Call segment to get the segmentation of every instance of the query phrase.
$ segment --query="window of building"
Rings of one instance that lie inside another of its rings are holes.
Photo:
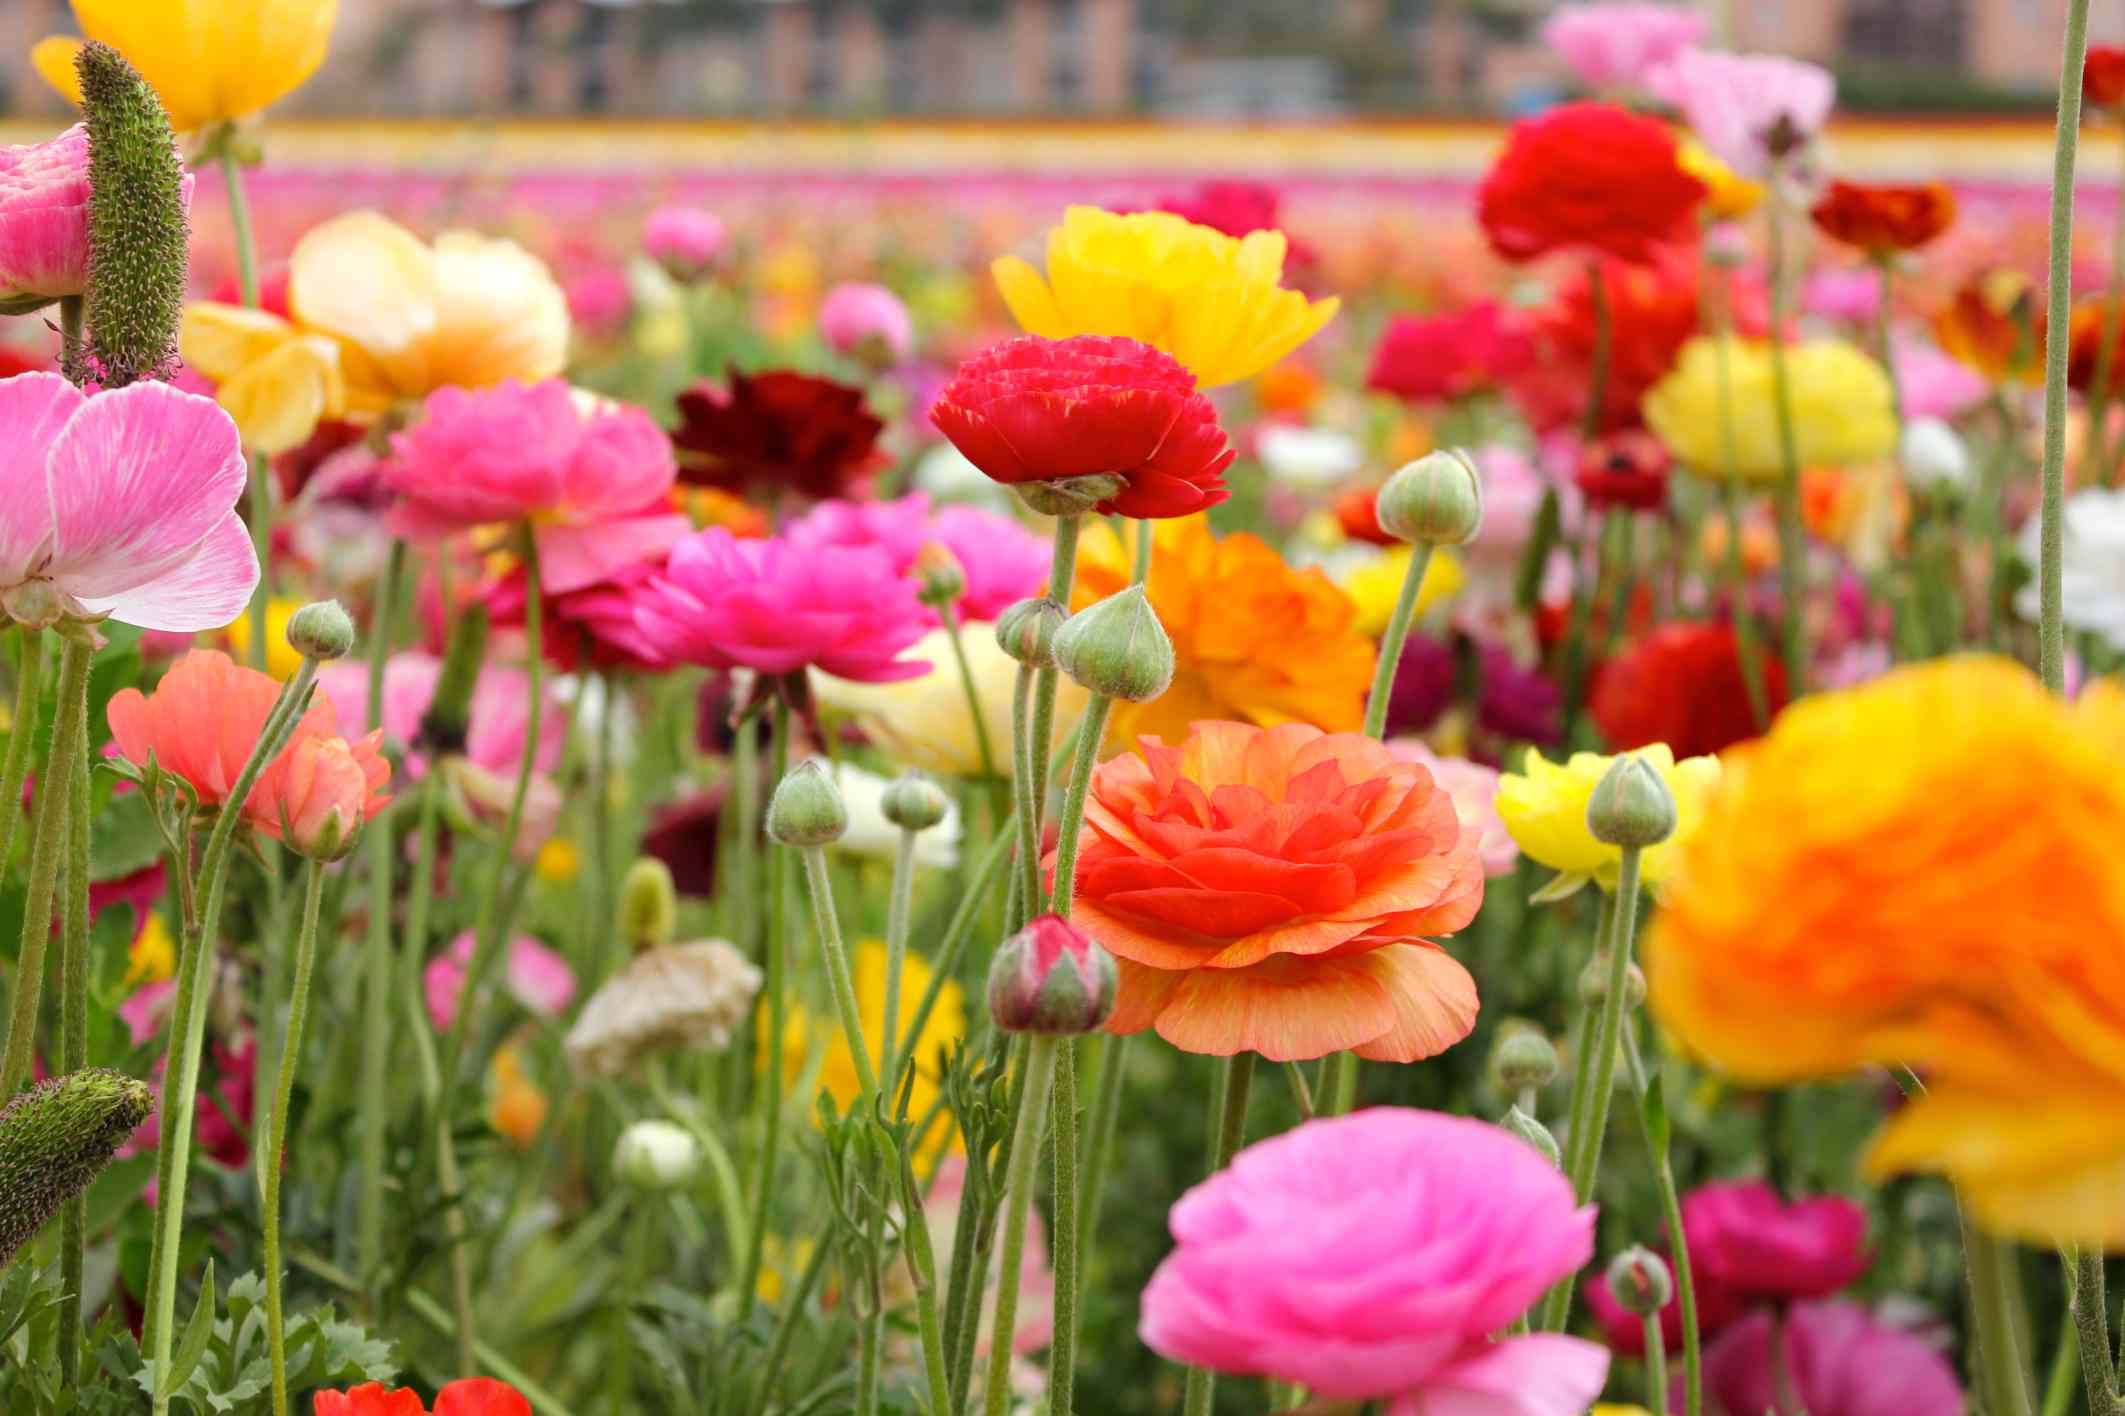
[[[1848,0],[1845,24],[1845,56],[1852,60],[1947,69],[1962,67],[1969,0]]]

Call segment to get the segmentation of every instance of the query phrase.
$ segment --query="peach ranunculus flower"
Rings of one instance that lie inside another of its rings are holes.
[[[2125,1133],[2111,1120],[2125,1111],[2125,876],[2116,845],[2125,833],[2125,692],[2104,681],[2070,704],[2045,693],[2028,670],[2001,658],[1966,656],[1904,668],[1858,688],[1806,698],[1784,711],[1766,737],[1735,750],[1645,943],[1651,1005],[1659,1019],[1699,1056],[1747,1083],[1772,1087],[1884,1066],[1913,1068],[1927,1089],[1895,1113],[1866,1160],[1874,1175],[1913,1170],[1945,1174],[1986,1229],[2031,1240],[2125,1246]]]
[[[162,100],[175,131],[188,132],[247,117],[274,104],[305,82],[322,65],[337,15],[339,0],[73,0],[72,8],[85,37],[116,49],[146,78]],[[30,58],[38,72],[65,96],[78,103],[81,91],[73,63],[83,41],[54,35],[35,44]]]
[[[277,836],[296,852],[314,860],[337,860],[351,850],[360,825],[389,801],[381,790],[389,776],[389,765],[374,748],[365,756],[344,738],[319,734],[305,736],[262,774],[261,786],[270,781],[272,796],[267,808],[277,817]]]
[[[1350,1048],[1369,1059],[1407,1062],[1433,1056],[1469,1034],[1478,1007],[1474,984],[1464,967],[1423,936],[1457,931],[1478,913],[1485,888],[1477,832],[1461,827],[1450,798],[1421,765],[1402,761],[1370,737],[1289,723],[1272,729],[1214,720],[1198,723],[1178,747],[1153,737],[1096,770],[1086,811],[1073,920],[1117,956],[1121,989],[1109,1030],[1126,1034],[1152,1028],[1181,1050],[1221,1056],[1250,1049],[1271,1060],[1307,1060]]]
[[[1173,643],[1177,671],[1167,692],[1146,704],[1115,702],[1107,738],[1109,750],[1123,750],[1145,733],[1180,740],[1198,719],[1235,719],[1267,727],[1296,722],[1337,733],[1359,729],[1376,661],[1374,643],[1356,629],[1358,606],[1317,568],[1295,569],[1260,538],[1242,532],[1219,539],[1200,516],[1158,521],[1147,588],[1149,600]],[[1103,522],[1086,526],[1080,546],[1072,608],[1080,609],[1127,588],[1132,574],[1132,549]],[[1280,646],[1304,646],[1301,654],[1273,652]]]

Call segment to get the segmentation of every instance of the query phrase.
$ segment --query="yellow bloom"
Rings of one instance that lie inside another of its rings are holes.
[[[1786,363],[1798,460],[1801,466],[1860,464],[1887,458],[1896,445],[1898,431],[1890,382],[1879,364],[1852,345],[1836,339],[1816,339],[1788,346]],[[1716,479],[1730,473],[1721,428],[1721,375],[1719,342],[1700,336],[1685,345],[1674,368],[1646,394],[1643,407],[1647,423],[1682,464],[1699,476]],[[1746,482],[1775,483],[1783,473],[1770,344],[1763,340],[1726,337],[1726,375],[1734,445],[1731,475]]]
[[[268,600],[266,671],[276,678],[285,681],[292,678],[302,666],[303,657],[288,641],[287,632],[292,616],[305,602],[297,599],[274,597]],[[233,659],[247,665],[252,662],[251,620],[248,611],[223,628]]]
[[[575,845],[562,837],[551,837],[540,847],[534,859],[534,869],[539,879],[548,883],[566,883],[574,880],[580,872],[580,854]]]
[[[815,1241],[807,1238],[792,1242],[777,1234],[767,1234],[762,1243],[762,1266],[756,1284],[756,1292],[760,1301],[771,1306],[779,1303],[785,1290],[808,1266],[816,1246]]]
[[[1592,1408],[1588,1416],[1650,1416],[1645,1408],[1639,1406],[1603,1403]]]
[[[1178,743],[1197,719],[1227,719],[1268,727],[1290,722],[1307,723],[1331,732],[1358,730],[1376,661],[1374,643],[1357,629],[1358,607],[1317,568],[1294,569],[1258,537],[1242,533],[1217,539],[1202,516],[1157,521],[1147,594],[1175,650],[1176,672],[1169,690],[1150,703],[1114,703],[1107,748],[1120,751],[1147,733]],[[1133,568],[1132,552],[1104,521],[1082,532],[1073,605],[1080,609],[1127,587]]]
[[[1413,550],[1399,545],[1359,561],[1344,572],[1339,583],[1357,606],[1356,629],[1362,634],[1377,637],[1385,630],[1406,578]],[[1457,558],[1443,548],[1435,550],[1418,591],[1417,614],[1459,592],[1467,579]]]
[[[139,984],[164,982],[174,976],[175,964],[174,940],[160,912],[151,912],[129,948],[129,966],[121,982],[122,987],[129,989]]]
[[[246,446],[271,456],[292,450],[309,440],[321,420],[344,416],[347,392],[340,371],[339,345],[325,336],[305,333],[288,321],[266,311],[213,302],[198,302],[186,307],[179,337],[180,353],[191,368],[217,384],[216,398],[237,424]]]
[[[84,35],[118,50],[146,78],[162,100],[176,131],[187,132],[261,112],[303,84],[322,64],[337,14],[339,0],[73,0],[72,8]],[[79,103],[80,91],[74,61],[83,41],[67,37],[48,37],[35,45],[30,56],[37,71],[66,97]]]
[[[1586,821],[1591,794],[1616,758],[1588,752],[1575,753],[1561,765],[1530,749],[1519,771],[1500,777],[1495,806],[1512,837],[1528,857],[1564,875],[1591,878],[1604,889],[1613,889],[1621,863],[1621,848],[1595,840]],[[1722,772],[1718,758],[1706,756],[1676,761],[1666,744],[1653,744],[1634,752],[1658,772],[1672,792],[1676,808],[1676,828],[1668,840],[1641,852],[1641,878],[1648,887],[1661,886],[1674,871],[1677,855],[1703,821],[1706,803]]]
[[[1273,365],[1324,327],[1340,307],[1335,298],[1309,303],[1301,292],[1280,288],[1287,245],[1282,232],[1258,231],[1237,239],[1163,211],[1118,215],[1092,206],[1072,206],[1048,236],[1045,278],[1021,258],[1003,257],[991,264],[998,289],[1023,330],[1052,339],[1084,334],[1127,336],[1158,347],[1187,367],[1205,387],[1246,379]]]
[[[1693,136],[1678,135],[1678,165],[1706,186],[1705,214],[1715,220],[1734,220],[1747,215],[1761,203],[1766,190],[1763,184],[1744,177],[1734,171]]]
[[[512,380],[533,382],[560,374],[566,359],[568,316],[565,296],[544,263],[513,242],[462,231],[444,232],[432,246],[376,212],[358,210],[313,227],[298,243],[290,261],[289,300],[297,325],[338,342],[349,414],[372,417],[401,400],[418,399],[441,386],[481,387]]]

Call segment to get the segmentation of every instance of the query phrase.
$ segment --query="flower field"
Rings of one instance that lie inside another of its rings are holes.
[[[2125,1246],[2125,681],[2124,51],[2086,43],[2087,0],[2069,4],[2058,127],[1844,120],[1828,70],[1715,45],[1695,8],[1576,3],[1542,31],[1575,96],[1517,121],[1245,130],[1025,125],[524,127],[280,123],[270,110],[332,58],[332,0],[75,0],[82,32],[33,51],[81,122],[8,129],[0,160],[0,1000],[0,1410],[27,1415],[706,1416],[2118,1416],[2125,1406],[2107,1253]]]

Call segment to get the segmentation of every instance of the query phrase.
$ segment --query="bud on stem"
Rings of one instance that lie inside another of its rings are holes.
[[[166,112],[153,89],[116,49],[91,40],[76,58],[90,150],[89,270],[86,295],[87,353],[77,353],[67,375],[79,384],[93,378],[107,389],[166,375],[173,366],[187,278],[188,229],[183,165]]]
[[[0,1107],[0,1267],[74,1196],[84,1190],[109,1161],[116,1149],[148,1115],[153,1095],[145,1084],[109,1069],[89,1068],[37,1084]]]

